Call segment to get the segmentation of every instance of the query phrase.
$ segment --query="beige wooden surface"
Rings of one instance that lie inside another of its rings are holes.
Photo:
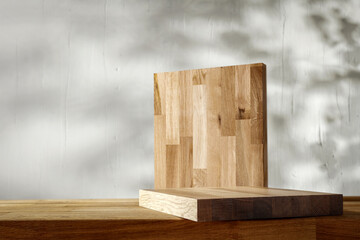
[[[266,122],[266,66],[260,63],[254,64],[161,73],[154,74],[154,125],[155,139],[154,143],[155,159],[155,188],[194,187],[249,186],[267,186],[267,145]]]

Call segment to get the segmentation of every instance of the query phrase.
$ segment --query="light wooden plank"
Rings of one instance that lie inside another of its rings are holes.
[[[222,136],[235,136],[235,118],[236,114],[235,109],[236,111],[235,98],[235,69],[234,65],[229,67],[222,67],[221,70],[221,132]]]
[[[221,139],[221,186],[236,186],[236,172],[237,168],[236,159],[236,138],[235,136],[231,136],[227,137],[222,136]]]
[[[179,180],[179,186],[182,187],[192,187],[193,169],[193,138],[191,137],[181,137],[180,140],[180,144],[181,158],[179,163],[180,167]]]
[[[221,186],[221,150],[220,146],[221,126],[221,68],[215,68],[207,70],[207,74],[205,82],[207,89],[206,93],[207,99],[206,111],[207,123],[207,164],[207,175],[208,177],[207,182],[207,186],[216,187]]]
[[[189,70],[190,74],[191,72],[192,81],[193,85],[200,85],[205,84],[205,80],[207,73],[207,69],[196,69],[194,70]]]
[[[257,191],[251,192],[243,192],[236,188],[217,188],[199,187],[196,188],[192,188],[190,192],[188,188],[172,188],[151,190],[145,190],[148,192],[150,191],[167,195],[176,196],[180,196],[200,200],[223,199],[233,199],[234,197],[238,198],[239,197],[244,198],[265,197],[269,195],[255,193]]]
[[[152,209],[184,218],[195,221],[212,221],[254,219],[261,219],[299,217],[335,215],[342,215],[342,195],[338,194],[307,192],[292,190],[280,191],[277,189],[254,187],[233,187],[231,188],[187,188],[177,189],[143,190],[140,191],[140,206],[149,207]]]
[[[193,137],[194,145],[193,150],[194,154],[193,163],[193,168],[200,169],[207,169],[207,127],[206,106],[207,106],[206,99],[206,85],[194,85],[193,88]]]
[[[252,158],[250,144],[251,146],[251,127],[250,120],[236,120],[236,186],[252,186]]]
[[[250,119],[251,111],[251,102],[250,85],[251,81],[250,70],[250,66],[248,65],[241,65],[239,66],[235,66],[235,92],[236,108],[235,110],[236,114],[235,118],[238,120],[243,119]]]
[[[212,198],[217,196],[207,188],[199,187],[197,187],[192,190],[193,191],[188,191],[187,188],[173,188],[161,189],[151,190],[147,189],[146,191],[153,191],[159,193],[169,194],[174,195],[178,195],[189,198],[202,199],[207,199]],[[255,194],[252,194],[250,193],[246,196],[255,196]]]
[[[207,186],[207,170],[205,169],[195,169],[194,167],[193,172],[193,181],[192,186],[195,187],[202,187]]]
[[[180,144],[180,87],[180,83],[179,79],[178,72],[174,72],[166,75],[166,108],[166,144]]]
[[[250,66],[251,78],[251,133],[251,144],[262,144],[264,141],[264,126],[263,119],[264,105],[263,98],[264,96],[263,91],[264,87],[263,78],[263,68],[260,66]]]
[[[140,206],[165,213],[195,221],[196,221],[197,217],[197,201],[196,199],[180,196],[170,195],[156,192],[141,190],[139,192],[139,206]]]
[[[263,195],[270,196],[274,195],[279,196],[290,196],[288,195],[297,196],[301,196],[322,195],[328,195],[328,193],[319,192],[307,191],[300,191],[288,189],[273,188],[259,187],[243,186],[239,187],[235,186],[236,187],[225,187],[221,189],[223,189],[233,191],[237,191],[243,193],[249,193]]]
[[[249,186],[263,186],[264,184],[265,178],[264,180],[265,173],[263,172],[267,169],[264,169],[263,154],[264,153],[263,146],[262,144],[251,144],[250,148],[251,156],[251,172],[250,181],[248,185]]]
[[[163,115],[155,115],[154,118],[154,156],[155,162],[154,160],[155,166],[154,171],[155,175],[154,186],[156,188],[165,188],[166,186],[166,136],[165,127],[166,129],[165,122],[165,116]]]
[[[180,145],[166,145],[166,187],[169,188],[173,188],[180,187],[181,170],[180,169],[181,152]]]
[[[192,80],[190,71],[181,71],[180,73],[179,71],[180,87],[180,122],[180,136],[183,137],[192,137],[193,135],[193,93]]]
[[[155,73],[154,76],[154,115],[165,115],[166,113],[166,106],[165,102],[166,94],[166,74],[162,73]]]

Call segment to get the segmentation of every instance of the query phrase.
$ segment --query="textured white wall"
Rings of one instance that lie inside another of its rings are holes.
[[[268,80],[269,186],[343,193],[347,195],[360,195],[360,28],[359,1],[214,1],[76,0],[10,0],[0,0],[0,199],[77,198],[98,198],[137,197],[138,189],[153,187],[153,72],[263,62],[267,64]]]

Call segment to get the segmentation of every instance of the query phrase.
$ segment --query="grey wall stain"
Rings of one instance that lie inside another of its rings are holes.
[[[359,196],[360,172],[360,32],[359,1],[272,1],[217,1],[213,0],[199,1],[94,0],[86,1],[71,0],[63,1],[48,0],[10,1],[0,0],[0,115],[0,199],[78,198],[99,198],[136,197],[140,188],[152,188],[153,181],[153,72],[263,62],[267,64],[268,96],[269,185],[273,187],[335,192]]]

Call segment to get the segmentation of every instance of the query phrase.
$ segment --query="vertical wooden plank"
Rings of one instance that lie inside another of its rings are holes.
[[[180,132],[179,128],[180,114],[180,88],[179,81],[178,72],[166,73],[166,131],[166,144],[180,144]]]
[[[166,145],[166,188],[176,188],[180,187],[180,178],[182,177],[180,174],[180,166],[181,156],[180,145]]]
[[[236,123],[236,186],[250,186],[251,180],[251,173],[252,169],[251,156],[250,142],[251,132],[251,125],[250,120],[237,120]]]
[[[207,170],[205,169],[193,169],[193,181],[192,186],[195,187],[203,187],[207,186]]]
[[[267,186],[267,138],[266,107],[266,66],[263,64],[257,64],[250,67],[251,83],[251,138],[252,164],[252,169],[251,186]]]
[[[264,174],[263,153],[263,145],[261,144],[251,144],[250,147],[251,155],[250,174],[250,181],[248,185],[249,186],[264,186]]]
[[[183,137],[192,137],[193,135],[193,105],[192,80],[190,71],[181,71],[180,73],[179,71],[180,87],[180,136]]]
[[[251,89],[250,87],[251,94],[251,143],[256,144],[262,144],[264,136],[263,133],[264,129],[263,120],[263,83],[263,76],[262,72],[263,70],[262,66],[250,66],[251,76]]]
[[[221,70],[221,136],[235,136],[235,119],[236,113],[234,112],[235,108],[235,69],[232,65],[231,67],[222,67]]]
[[[207,97],[207,104],[206,108],[207,114],[207,172],[208,179],[207,180],[207,186],[216,187],[221,187],[221,166],[220,147],[221,125],[221,68],[214,68],[208,70],[205,82],[207,89],[206,95]]]
[[[236,186],[236,138],[235,136],[231,136],[227,137],[222,136],[221,139],[221,186]]]
[[[262,144],[263,140],[264,142],[263,130],[264,122],[263,124],[263,119],[251,119],[251,143],[254,144]]]
[[[161,99],[159,87],[158,83],[158,79],[157,74],[154,74],[154,115],[161,115]]]
[[[165,122],[165,116],[161,115],[155,115],[154,118],[154,157],[155,161],[154,178],[154,187],[157,188],[165,188],[166,186],[166,140],[165,127],[166,129]]]
[[[266,73],[267,73],[265,64],[261,64],[262,66],[262,81],[263,87],[262,91],[263,95],[263,175],[264,181],[263,186],[266,187],[268,186],[268,147],[267,140],[268,142],[267,131],[267,90]]]
[[[250,119],[251,109],[250,85],[250,66],[248,65],[241,65],[239,66],[235,66],[235,102],[236,106],[235,113],[235,117],[237,120],[244,119]]]
[[[207,73],[207,69],[196,69],[194,70],[190,70],[191,75],[192,79],[192,84],[195,85],[200,85],[205,84],[205,80]]]
[[[165,115],[166,111],[165,99],[166,97],[165,93],[166,87],[166,77],[164,73],[156,73],[158,74],[154,74],[154,115]]]
[[[180,179],[179,183],[180,187],[192,187],[193,169],[193,138],[191,137],[181,137],[180,140],[180,144],[181,156],[180,165],[179,169],[180,169],[179,175]]]
[[[193,168],[202,169],[207,169],[207,153],[206,149],[207,145],[207,129],[206,106],[206,90],[205,85],[194,85],[193,88],[193,150],[194,154],[193,163]]]

